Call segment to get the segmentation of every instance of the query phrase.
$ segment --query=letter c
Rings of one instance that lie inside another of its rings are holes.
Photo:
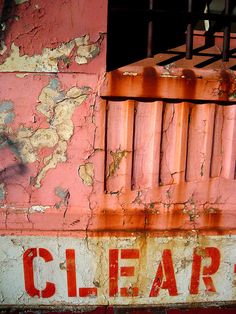
[[[44,262],[49,262],[53,260],[51,253],[47,250],[43,248],[39,248],[37,253],[37,248],[31,248],[27,250],[26,250],[23,256],[24,273],[25,287],[26,292],[32,297],[38,296],[40,299],[40,293],[42,298],[48,298],[54,295],[55,293],[55,284],[50,282],[46,282],[46,286],[44,290],[41,291],[35,287],[34,281],[34,277],[33,262],[34,258],[38,256],[44,259],[46,261]]]

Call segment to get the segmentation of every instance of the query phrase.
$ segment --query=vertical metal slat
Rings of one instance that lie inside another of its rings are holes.
[[[230,37],[231,23],[227,20],[226,22],[225,20],[224,33],[223,50],[223,52],[222,57],[225,62],[229,61],[229,57],[230,41]],[[230,0],[225,0],[225,15],[229,15],[230,13]]]
[[[186,43],[186,59],[192,59],[193,43],[193,26],[191,22],[189,22],[187,26]],[[188,0],[188,13],[192,14],[192,8],[193,0]]]

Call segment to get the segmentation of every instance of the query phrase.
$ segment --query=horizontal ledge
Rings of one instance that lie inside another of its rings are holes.
[[[220,71],[212,70],[186,69],[180,68],[170,68],[155,66],[133,66],[131,65],[106,73],[105,78],[100,90],[100,96],[103,97],[124,98],[149,99],[169,99],[187,101],[227,102],[236,103],[236,75],[234,71],[218,70]]]

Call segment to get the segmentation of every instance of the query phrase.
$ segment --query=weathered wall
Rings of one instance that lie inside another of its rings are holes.
[[[151,306],[156,305],[189,305],[193,303],[208,302],[233,301],[235,297],[235,255],[234,246],[236,237],[232,236],[216,237],[218,236],[204,237],[157,237],[131,236],[119,238],[114,236],[85,238],[71,237],[31,236],[14,236],[10,235],[0,238],[0,243],[2,250],[0,254],[0,263],[5,266],[0,269],[0,276],[3,282],[0,295],[0,302],[4,305],[25,305],[34,307],[56,305],[62,306],[111,305],[138,306],[147,305]]]
[[[1,156],[0,189],[0,225],[3,230],[43,230],[59,232],[63,230],[117,230],[195,230],[201,229],[213,231],[234,229],[235,196],[232,192],[235,185],[235,108],[209,104],[193,106],[190,102],[235,102],[235,75],[226,71],[194,71],[190,69],[143,67],[132,67],[113,72],[105,81],[107,1],[36,1],[16,1],[9,20],[4,27],[0,64],[0,106]],[[99,98],[99,92],[110,101]],[[173,99],[178,100],[179,104],[173,104]],[[170,100],[162,103],[162,98]]]
[[[1,43],[0,60],[0,247],[0,307],[50,305],[54,306],[75,305],[165,305],[198,302],[235,302],[235,273],[236,253],[234,249],[235,237],[235,208],[235,107],[219,106],[214,102],[235,101],[235,76],[224,71],[207,73],[207,79],[199,72],[166,69],[142,68],[144,74],[132,69],[115,72],[105,80],[107,0],[30,0],[17,0],[6,23]],[[194,106],[198,94],[213,102]],[[199,236],[199,230],[203,233],[215,233],[214,237]],[[153,85],[157,94],[151,99]],[[173,280],[175,274],[178,282],[176,288]],[[178,98],[178,104],[172,102],[171,98]],[[194,283],[192,288],[188,285],[192,278]],[[227,235],[219,236],[220,231]]]
[[[88,2],[84,0],[76,1],[71,0],[47,1],[19,1],[15,0],[15,4],[8,15],[9,17],[3,27],[4,31],[2,43],[0,72],[64,72],[97,73],[104,69],[105,63],[105,40],[107,12],[106,1],[98,1],[92,0]]]
[[[99,101],[97,94],[100,82],[105,70],[107,1],[75,1],[71,0],[49,1],[40,0],[38,1],[15,1],[9,18],[4,25],[4,30],[1,43],[0,70],[1,89],[0,93],[1,171],[0,176],[1,228],[30,228],[34,225],[27,216],[33,213],[45,213],[46,217],[52,210],[65,218],[68,206],[77,208],[76,210],[89,210],[89,196],[91,192],[95,174],[99,171],[90,159],[97,151],[103,150],[100,141],[95,143],[95,136],[97,132]],[[56,218],[53,222],[58,230],[62,228],[62,223]]]

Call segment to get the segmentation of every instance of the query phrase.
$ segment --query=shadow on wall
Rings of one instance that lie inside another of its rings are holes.
[[[144,0],[140,1],[132,0],[127,1],[123,0],[109,0],[108,27],[107,63],[108,71],[109,71],[124,65],[143,59],[147,57],[148,43],[148,23],[150,19],[148,12],[150,0]],[[186,17],[179,17],[179,13],[186,11],[188,2],[187,0],[178,1],[172,0],[152,0],[153,11],[158,10],[162,12],[167,12],[170,14],[157,15],[153,16],[152,49],[153,55],[181,45],[185,43],[186,38],[185,34],[188,22]],[[206,0],[198,0],[196,9],[201,12],[203,12]]]
[[[7,31],[9,30],[12,23],[15,19],[15,15],[16,1],[14,0],[0,0],[0,40],[3,41],[5,37]]]
[[[3,148],[7,147],[16,157],[17,163],[10,165],[2,168],[0,165],[0,183],[2,183],[7,179],[13,177],[17,175],[24,175],[27,171],[27,167],[22,161],[19,150],[17,144],[12,141],[8,136],[8,135],[3,132],[0,135],[0,153],[4,154]],[[15,0],[0,0],[0,40],[2,45],[6,34],[15,18],[15,14],[16,2]],[[1,161],[1,154],[0,159]]]
[[[1,169],[1,165],[0,168],[0,183],[2,183],[7,179],[18,175],[22,175],[26,173],[27,171],[27,167],[22,161],[19,148],[18,147],[17,143],[13,142],[4,132],[0,134],[0,154],[1,154],[1,150],[6,147],[16,156],[16,160],[18,160],[19,161],[14,164],[12,164],[5,167]],[[1,160],[1,155],[0,156],[0,162]]]
[[[206,49],[215,45],[215,39],[214,34],[217,32],[222,32],[224,23],[218,19],[217,21],[206,21],[196,18],[189,19],[182,13],[187,12],[188,4],[188,0],[176,1],[178,0],[144,0],[140,1],[134,0],[109,0],[108,13],[107,66],[107,70],[110,71],[142,59],[146,58],[148,49],[148,23],[153,16],[152,35],[152,55],[160,53],[165,53],[174,48],[185,45],[187,24],[191,22],[195,30],[201,30],[205,32],[205,45],[193,51],[193,55],[198,55]],[[214,14],[224,15],[225,11],[224,6],[225,1],[221,0],[198,0],[193,2],[193,12],[201,14],[208,12]],[[182,52],[170,60],[168,59],[159,65],[163,66],[185,58],[185,52]],[[236,15],[236,6],[235,1],[231,1],[229,10],[231,14]],[[208,63],[211,63],[222,58],[221,54],[214,54]],[[232,23],[233,28],[232,31],[236,32],[236,23]],[[152,2],[152,16],[149,10],[150,2]],[[197,66],[201,68],[207,65],[203,63]],[[206,28],[205,22],[209,22],[209,29]],[[231,55],[236,51],[230,51]]]

